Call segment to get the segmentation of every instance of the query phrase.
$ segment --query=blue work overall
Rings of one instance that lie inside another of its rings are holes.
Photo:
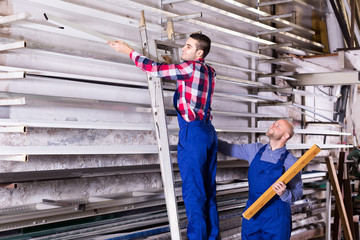
[[[209,86],[206,105],[203,120],[198,120],[187,122],[181,116],[177,107],[177,103],[178,95],[176,90],[174,97],[174,106],[177,111],[179,125],[180,129],[179,134],[179,140],[177,150],[177,157],[179,169],[182,181],[182,188],[183,200],[185,205],[188,222],[187,235],[190,240],[208,240],[218,239],[219,231],[219,224],[216,197],[216,187],[217,149],[218,141],[216,132],[210,120],[210,104],[212,80],[212,73],[208,67],[209,75]]]
[[[291,213],[290,204],[282,201],[278,195],[276,195],[256,214],[249,220],[243,218],[242,223],[242,240],[286,240],[290,239],[291,231]],[[264,145],[257,153],[250,165],[248,173],[249,189],[249,198],[246,207],[246,209],[258,199],[269,187],[273,185],[278,178],[283,174],[284,162],[290,151],[287,151],[281,155],[280,159],[278,160],[276,164],[260,160],[263,153],[268,145]]]

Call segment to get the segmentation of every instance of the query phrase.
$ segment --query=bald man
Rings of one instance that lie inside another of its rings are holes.
[[[280,176],[294,164],[297,160],[286,148],[286,143],[294,134],[293,125],[283,118],[271,124],[266,134],[270,140],[267,144],[257,143],[239,145],[235,144],[230,144],[219,139],[218,151],[224,154],[249,161],[248,177],[249,185],[249,198],[247,202],[246,209],[251,206],[271,185],[276,192],[278,194],[270,200],[262,209],[249,220],[243,218],[242,223],[242,240],[269,240],[286,240],[290,239],[292,222],[290,204],[302,197],[303,193],[303,184],[301,178],[301,172],[296,175],[287,185],[282,182],[275,182]]]

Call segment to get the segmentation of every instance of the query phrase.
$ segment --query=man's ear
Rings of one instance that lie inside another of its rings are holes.
[[[197,50],[196,53],[197,58],[203,58],[204,51],[202,50]]]
[[[287,140],[290,138],[290,134],[286,133],[283,135],[283,137],[286,141]]]

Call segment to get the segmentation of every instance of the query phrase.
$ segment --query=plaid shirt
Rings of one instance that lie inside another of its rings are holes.
[[[145,72],[155,77],[163,78],[171,80],[177,80],[177,89],[179,96],[177,100],[177,107],[184,120],[188,122],[196,120],[202,120],[204,117],[204,113],[207,99],[209,80],[208,69],[205,64],[204,59],[198,59],[194,61],[185,61],[179,64],[168,64],[155,62],[141,55],[135,51],[132,51],[130,55],[136,66],[143,70]],[[215,78],[216,74],[214,69],[210,67],[213,76],[212,83],[210,105],[211,105],[215,84]]]

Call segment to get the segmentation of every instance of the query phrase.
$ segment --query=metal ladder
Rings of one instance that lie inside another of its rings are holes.
[[[180,240],[181,238],[179,223],[179,218],[175,192],[173,171],[169,144],[168,131],[164,102],[163,90],[162,85],[162,79],[153,77],[147,73],[148,86],[151,102],[151,106],[155,127],[156,136],[158,147],[158,151],[165,198],[169,222],[171,237],[172,240]],[[154,41],[148,41],[144,12],[142,9],[139,28],[141,39],[143,55],[149,58],[150,56],[150,49],[155,49],[155,53],[151,55],[156,56],[157,43]]]

